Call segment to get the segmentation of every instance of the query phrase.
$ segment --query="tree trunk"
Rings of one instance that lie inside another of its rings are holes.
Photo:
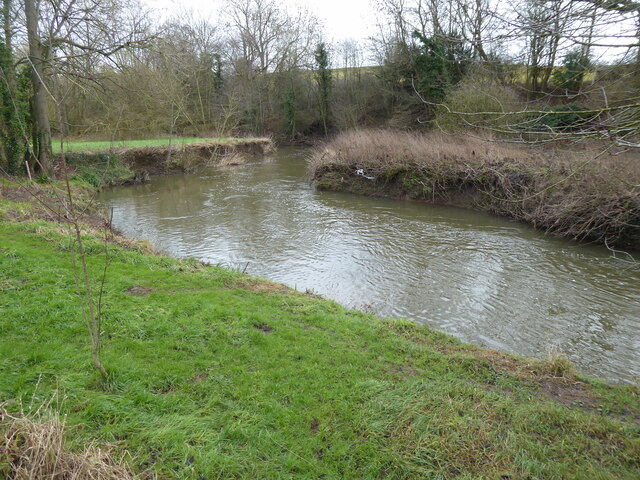
[[[11,19],[11,0],[3,0],[2,13],[4,40],[5,44],[10,51],[11,49],[12,38]]]
[[[21,117],[22,113],[18,104],[16,92],[16,78],[13,57],[12,34],[11,0],[3,0],[1,16],[3,36],[0,42],[0,123],[2,127],[0,147],[4,161],[2,163],[10,174],[17,174],[21,169],[25,145],[23,128],[24,124]]]
[[[473,26],[474,30],[473,34],[475,54],[488,64],[490,64],[490,62],[483,45],[482,32],[483,25],[485,12],[482,4],[482,0],[476,0],[475,22]]]
[[[51,148],[51,132],[47,109],[46,90],[44,82],[44,67],[43,50],[38,31],[38,20],[39,16],[36,0],[25,0],[25,12],[29,50],[29,59],[31,70],[31,80],[33,92],[32,103],[33,142],[34,156],[30,162],[37,164],[44,175],[50,177],[54,176]]]
[[[636,53],[636,57],[635,74],[640,77],[640,9],[636,15],[636,38],[637,42]]]

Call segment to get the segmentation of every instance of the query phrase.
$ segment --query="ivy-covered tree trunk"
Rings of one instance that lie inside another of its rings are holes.
[[[636,76],[640,76],[640,8],[636,13],[636,39],[637,39],[635,72]]]
[[[51,145],[51,131],[47,108],[46,89],[44,82],[44,67],[43,50],[38,31],[38,12],[36,0],[24,0],[29,50],[29,60],[33,93],[31,105],[32,113],[33,136],[32,140],[34,155],[30,163],[35,164],[39,167],[44,175],[50,177],[54,175],[53,169]]]
[[[284,94],[283,109],[284,107],[285,126],[286,132],[290,139],[293,139],[295,137],[296,129],[296,100],[295,89],[291,86],[285,90]]]
[[[319,43],[315,52],[315,57],[317,68],[316,77],[316,81],[318,85],[319,103],[319,109],[320,119],[325,136],[327,136],[330,124],[330,98],[333,85],[331,71],[329,68],[329,58],[325,43]]]
[[[11,0],[3,0],[2,9],[0,19],[2,23],[2,37],[0,37],[0,122],[2,126],[0,132],[2,155],[4,162],[3,168],[9,173],[13,175],[17,174],[20,168],[25,149],[25,136],[23,131],[25,124],[21,109],[21,105],[18,97],[16,85],[16,77],[12,49]]]

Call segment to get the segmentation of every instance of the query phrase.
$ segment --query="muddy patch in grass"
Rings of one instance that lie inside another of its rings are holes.
[[[254,325],[254,329],[255,328],[265,333],[265,334],[269,334],[273,332],[273,328],[265,324],[261,324],[263,323]]]
[[[317,434],[319,430],[320,422],[318,419],[313,419],[310,423],[310,430],[312,434]]]
[[[199,383],[207,379],[210,376],[206,373],[199,373],[188,380],[192,383]]]
[[[408,377],[412,377],[421,375],[417,369],[410,365],[393,365],[388,371],[395,376]]]
[[[600,398],[591,390],[587,384],[575,380],[560,378],[549,377],[539,379],[537,383],[541,393],[545,394],[551,400],[573,407],[579,408],[583,410],[596,411],[599,409],[599,402]]]
[[[234,288],[239,288],[255,292],[262,292],[280,294],[292,293],[292,289],[283,284],[262,280],[258,280],[249,278],[239,279],[239,281],[229,287]]]
[[[140,297],[148,296],[150,294],[156,291],[154,288],[137,285],[129,288],[124,292],[126,293],[133,296]]]

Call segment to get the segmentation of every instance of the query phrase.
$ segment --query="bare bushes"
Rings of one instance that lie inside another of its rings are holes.
[[[57,480],[124,480],[136,478],[120,457],[115,456],[112,448],[90,445],[83,451],[78,453],[69,451],[64,443],[65,424],[56,415],[39,412],[33,417],[9,414],[6,410],[0,408],[0,477],[10,480],[44,479]]]
[[[599,157],[595,151],[570,152],[565,150],[537,149],[499,143],[471,136],[450,136],[439,133],[419,135],[387,131],[357,131],[343,134],[315,152],[309,162],[312,174],[320,189],[343,190],[372,195],[412,198],[431,202],[471,207],[523,221],[558,235],[640,249],[640,169],[636,158],[604,155]]]

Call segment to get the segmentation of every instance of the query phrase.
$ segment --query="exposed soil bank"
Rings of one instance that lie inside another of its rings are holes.
[[[66,157],[72,169],[72,173],[77,173],[94,186],[110,186],[123,184],[142,183],[148,181],[150,175],[159,175],[175,173],[193,172],[205,167],[223,164],[227,165],[244,163],[247,157],[266,154],[275,147],[269,138],[260,139],[235,139],[222,142],[207,142],[183,145],[159,146],[135,148],[121,148],[105,152],[75,152],[67,153]]]
[[[245,140],[239,139],[223,143],[210,142],[197,144],[155,147],[135,148],[127,149],[121,152],[124,163],[135,171],[144,170],[151,174],[159,174],[183,172],[189,172],[202,167],[215,165],[230,157],[235,156],[237,161],[242,161],[236,157],[262,155],[271,151],[274,147],[270,139],[253,139]]]
[[[556,235],[630,249],[640,249],[640,175],[637,162],[629,158],[596,158],[597,153],[583,151],[581,155],[555,151],[551,153],[528,149],[502,146],[471,138],[409,135],[392,131],[345,133],[315,152],[310,163],[311,174],[319,190],[344,191],[367,195],[416,200],[476,209],[522,221]]]

